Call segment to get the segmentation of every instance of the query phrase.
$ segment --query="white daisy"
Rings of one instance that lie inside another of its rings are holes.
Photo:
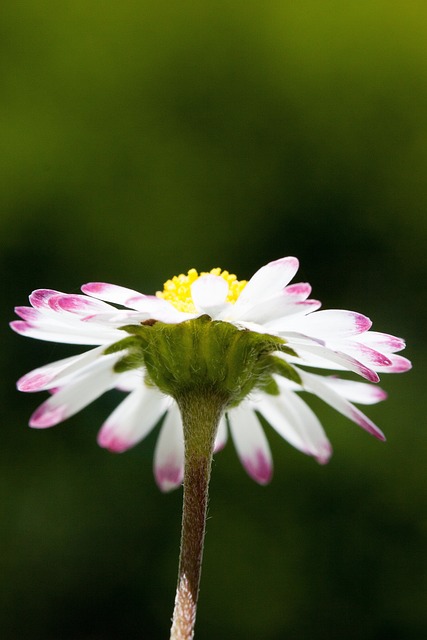
[[[19,390],[29,392],[48,390],[52,394],[32,415],[29,425],[38,429],[56,425],[77,412],[108,390],[117,388],[128,394],[103,424],[98,436],[99,445],[115,452],[125,451],[143,439],[164,416],[155,451],[154,468],[156,481],[162,490],[171,490],[182,483],[184,464],[184,447],[182,423],[176,402],[146,381],[146,371],[143,361],[133,368],[117,366],[123,360],[125,347],[115,352],[109,347],[129,336],[127,328],[155,322],[176,324],[206,315],[213,320],[232,324],[238,329],[276,336],[284,340],[287,350],[273,353],[296,372],[295,379],[273,373],[274,392],[255,389],[237,406],[229,408],[221,420],[216,437],[216,451],[224,447],[230,430],[238,456],[249,475],[261,484],[268,483],[272,474],[272,455],[258,415],[262,415],[280,435],[292,445],[322,463],[327,462],[331,454],[331,446],[316,415],[302,399],[300,392],[312,393],[380,440],[385,437],[377,426],[352,403],[372,404],[386,398],[385,392],[374,385],[315,373],[316,369],[353,372],[374,383],[379,382],[378,372],[390,373],[407,371],[412,366],[407,359],[396,353],[405,347],[403,340],[387,334],[371,331],[371,321],[359,313],[341,310],[320,310],[320,301],[309,299],[311,288],[307,283],[289,284],[298,270],[298,259],[287,257],[270,263],[258,270],[248,282],[237,280],[235,276],[219,269],[199,274],[193,269],[166,282],[163,291],[152,296],[119,286],[105,283],[90,283],[82,286],[83,295],[66,294],[50,289],[35,290],[30,296],[31,307],[17,307],[16,312],[21,319],[10,324],[17,333],[42,340],[94,346],[86,352],[41,367],[23,376],[17,384]]]

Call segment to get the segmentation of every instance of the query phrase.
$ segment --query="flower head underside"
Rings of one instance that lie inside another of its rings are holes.
[[[328,461],[332,450],[319,419],[303,398],[306,393],[314,395],[379,439],[384,439],[382,432],[355,404],[373,404],[385,398],[385,392],[376,385],[380,373],[398,373],[410,369],[410,362],[397,353],[406,346],[400,338],[371,330],[371,321],[363,314],[342,310],[320,310],[320,302],[310,298],[311,286],[305,282],[290,284],[298,269],[298,259],[286,257],[265,265],[247,282],[219,268],[199,274],[193,269],[166,282],[163,291],[152,296],[112,284],[93,282],[82,286],[82,296],[49,289],[36,290],[30,296],[30,306],[15,308],[20,319],[10,324],[20,334],[42,340],[90,346],[82,353],[41,367],[23,376],[17,383],[21,392],[50,391],[51,395],[32,415],[30,425],[36,428],[51,427],[73,415],[108,390],[119,389],[126,395],[102,426],[98,436],[99,445],[112,451],[121,452],[137,444],[163,419],[154,455],[155,477],[161,489],[168,490],[181,484],[184,464],[184,444],[181,419],[174,386],[186,376],[186,385],[216,385],[220,392],[228,393],[215,441],[216,451],[224,446],[230,433],[241,461],[249,475],[261,484],[269,482],[272,472],[272,455],[259,415],[293,446],[323,463]],[[356,373],[368,382],[362,382],[338,377],[341,372]]]

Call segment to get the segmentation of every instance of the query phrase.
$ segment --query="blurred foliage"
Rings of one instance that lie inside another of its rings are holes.
[[[37,2],[2,0],[0,28],[0,67],[3,85],[0,103],[0,231],[3,327],[31,290],[42,286],[76,292],[81,282],[104,279],[152,293],[170,276],[193,267],[205,269],[220,265],[246,278],[267,261],[292,253],[301,259],[300,280],[309,280],[326,307],[354,308],[375,318],[375,328],[407,337],[415,370],[403,378],[385,377],[382,382],[391,395],[386,404],[368,410],[388,434],[388,445],[381,445],[319,403],[316,407],[336,449],[331,463],[322,469],[266,430],[274,451],[276,477],[268,489],[255,486],[240,468],[231,444],[215,459],[198,631],[200,638],[396,640],[417,640],[426,635],[427,528],[425,458],[425,284],[427,273],[427,75],[426,6],[424,2],[332,0],[157,3],[142,0]],[[7,640],[108,640],[168,637],[177,566],[181,494],[160,495],[152,481],[151,462],[155,435],[123,456],[114,456],[96,447],[95,433],[118,399],[112,393],[56,429],[39,432],[24,428],[40,398],[15,392],[14,379],[38,365],[77,352],[72,348],[22,339],[5,330],[2,366],[3,445],[0,452],[1,637]]]

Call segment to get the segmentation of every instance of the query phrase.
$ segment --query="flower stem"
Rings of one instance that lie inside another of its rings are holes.
[[[207,511],[209,482],[215,437],[220,419],[226,404],[226,399],[213,392],[193,393],[177,398],[180,409],[184,428],[185,454],[184,488],[180,554],[178,578],[170,640],[191,640],[194,636],[194,630],[201,571]]]

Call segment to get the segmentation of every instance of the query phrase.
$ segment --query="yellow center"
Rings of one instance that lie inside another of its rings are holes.
[[[229,289],[226,301],[234,304],[247,283],[245,280],[238,281],[235,274],[231,274],[227,271],[223,271],[219,268],[215,268],[208,272],[201,272],[200,274],[194,269],[189,270],[187,275],[181,274],[172,278],[164,283],[164,288],[162,292],[156,292],[157,297],[167,300],[176,308],[182,312],[192,313],[196,311],[191,294],[191,285],[201,277],[210,274],[221,277],[229,284]]]

